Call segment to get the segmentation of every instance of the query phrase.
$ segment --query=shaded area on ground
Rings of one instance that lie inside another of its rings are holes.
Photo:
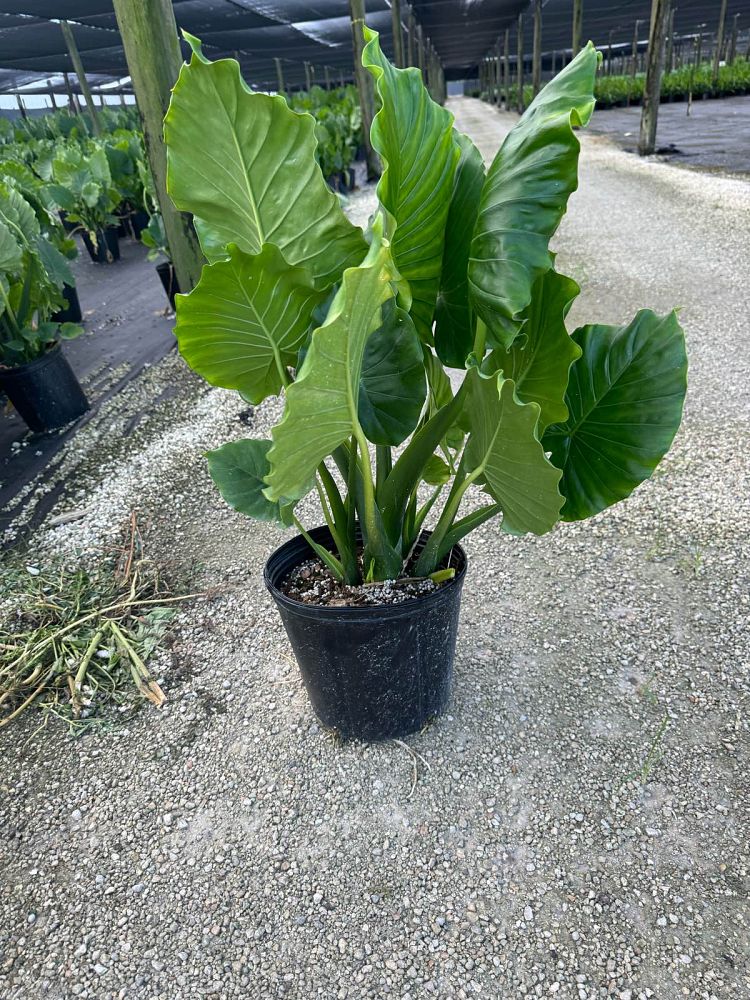
[[[694,101],[689,115],[687,102],[664,103],[660,106],[657,133],[657,152],[680,164],[704,168],[717,168],[734,172],[750,172],[750,95],[735,97]],[[641,116],[641,107],[604,109],[596,111],[589,126],[590,131],[607,135],[628,151],[636,153]]]
[[[26,501],[21,492],[37,476],[51,466],[63,445],[94,417],[103,403],[114,395],[146,366],[160,360],[176,344],[172,333],[173,319],[166,311],[167,301],[154,264],[147,261],[145,248],[131,240],[121,239],[121,260],[110,265],[93,264],[82,245],[74,267],[79,297],[84,317],[84,334],[75,340],[64,343],[63,348],[91,403],[91,410],[77,422],[62,429],[44,434],[33,434],[14,410],[6,404],[0,415],[0,534],[21,511]],[[30,524],[36,524],[55,500],[48,494]]]

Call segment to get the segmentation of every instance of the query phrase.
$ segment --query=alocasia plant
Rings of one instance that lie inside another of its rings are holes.
[[[255,518],[299,526],[293,507],[311,490],[317,491],[336,551],[315,547],[334,575],[351,583],[397,577],[405,571],[429,511],[439,509],[434,529],[409,573],[433,573],[457,541],[495,515],[505,532],[544,534],[562,520],[585,519],[626,497],[649,476],[668,449],[680,423],[687,373],[684,337],[674,312],[662,318],[644,309],[625,327],[585,326],[568,335],[564,319],[579,290],[573,280],[557,272],[549,245],[577,185],[579,146],[574,130],[590,120],[598,56],[591,43],[545,87],[507,137],[488,171],[470,139],[455,130],[452,113],[432,101],[416,69],[395,69],[382,54],[377,35],[367,29],[363,63],[374,79],[378,105],[371,136],[384,168],[377,189],[379,205],[366,234],[348,222],[315,161],[314,121],[291,110],[283,99],[249,91],[234,60],[208,61],[194,38],[191,62],[183,66],[166,120],[169,192],[178,208],[193,213],[208,260],[198,287],[177,299],[177,338],[187,363],[214,385],[236,390],[255,403],[282,391],[286,408],[270,439],[235,441],[208,454],[210,473],[230,506]],[[485,499],[462,512],[462,502],[472,484]],[[446,367],[465,372],[455,393]]]

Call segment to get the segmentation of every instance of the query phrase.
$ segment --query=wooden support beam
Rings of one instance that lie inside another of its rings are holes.
[[[277,77],[277,89],[280,94],[285,93],[285,81],[281,59],[278,57],[274,57],[274,59]]]
[[[51,102],[51,104],[53,109],[57,110],[57,105],[54,92],[51,88],[49,94]]]
[[[328,65],[324,66],[325,89],[330,91],[331,87],[331,82],[330,73]]]
[[[541,63],[542,41],[542,0],[534,0],[533,44],[532,83],[534,97],[538,94],[541,88]]]
[[[19,109],[21,116],[24,120],[28,118],[27,111],[20,94],[16,94],[17,105]]]
[[[733,18],[733,22],[729,45],[726,60],[729,65],[734,64],[737,57],[737,48],[740,13],[736,13]]]
[[[671,0],[670,0],[667,27],[666,50],[665,49],[664,70],[670,73],[674,68],[674,32],[675,10]]]
[[[582,20],[583,8],[583,0],[574,0],[573,8],[572,31],[572,52],[574,57],[577,54],[581,47]]]
[[[518,18],[517,35],[517,110],[520,115],[524,110],[524,59],[523,36],[523,14],[519,14]]]
[[[641,21],[638,18],[635,22],[632,44],[631,57],[631,73],[630,71],[631,80],[634,80],[637,70],[638,44],[638,35]],[[626,103],[628,107],[631,99],[631,87],[629,84]]]
[[[504,32],[503,50],[503,88],[504,106],[506,111],[510,110],[510,89],[511,83],[510,60],[510,29],[509,28]]]
[[[349,0],[353,42],[354,68],[355,78],[359,94],[362,117],[363,136],[366,155],[367,175],[369,180],[376,179],[380,174],[380,165],[379,160],[371,144],[370,131],[374,114],[374,90],[370,75],[362,65],[362,54],[364,46],[365,0]]]
[[[651,20],[646,63],[646,72],[640,126],[638,149],[640,155],[651,155],[655,148],[665,41],[669,12],[669,0],[652,0]]]
[[[713,64],[712,79],[715,86],[718,83],[719,69],[724,40],[727,6],[727,0],[721,0],[721,4],[717,32],[716,44],[714,53]]]
[[[417,64],[424,82],[425,79],[425,57],[423,31],[422,26],[418,23],[416,28],[417,50]]]
[[[200,278],[203,257],[189,214],[178,212],[167,193],[166,184],[167,158],[163,135],[163,120],[169,105],[171,91],[179,74],[182,58],[175,19],[171,0],[114,0],[114,8],[135,96],[143,123],[145,144],[171,257],[181,292],[189,292]]]
[[[400,68],[404,68],[404,51],[402,30],[401,23],[401,5],[400,0],[390,0],[391,4],[393,44],[393,54],[394,64]]]
[[[88,113],[91,119],[92,128],[95,135],[101,135],[100,125],[84,69],[72,29],[67,21],[61,20],[60,24],[62,32],[77,78],[85,99]]]
[[[410,11],[408,18],[407,43],[407,64],[410,68],[415,66],[416,32],[416,23],[413,11]]]

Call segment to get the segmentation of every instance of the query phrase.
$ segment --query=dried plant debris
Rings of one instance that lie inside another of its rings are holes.
[[[46,723],[52,715],[64,721],[74,734],[106,721],[113,706],[124,710],[143,699],[160,708],[166,696],[146,665],[165,635],[175,613],[175,604],[195,595],[174,595],[158,566],[145,555],[136,519],[132,514],[123,548],[113,556],[103,558],[93,570],[58,562],[46,567],[32,565],[7,568],[0,573],[3,597],[0,618],[0,729],[31,708],[41,712]]]

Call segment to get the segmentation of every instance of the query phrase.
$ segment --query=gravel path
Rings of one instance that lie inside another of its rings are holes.
[[[558,265],[585,287],[572,318],[624,322],[641,304],[664,310],[679,302],[689,339],[691,386],[684,427],[658,475],[627,504],[541,539],[510,539],[489,524],[471,538],[452,712],[408,744],[335,746],[315,722],[260,575],[264,559],[283,536],[271,526],[249,523],[221,505],[208,480],[200,451],[231,436],[263,434],[279,413],[275,400],[253,414],[229,394],[203,387],[171,356],[147,377],[180,389],[127,438],[118,435],[139,392],[134,385],[68,457],[78,490],[58,508],[87,505],[87,519],[37,533],[33,556],[92,549],[113,537],[133,505],[139,506],[153,553],[193,568],[198,584],[224,586],[222,594],[181,614],[172,648],[158,654],[167,703],[75,743],[53,727],[38,734],[31,718],[0,736],[0,995],[4,1000],[260,998],[574,998],[741,1000],[750,994],[748,830],[749,583],[750,460],[748,454],[750,184],[730,178],[689,173],[658,162],[642,163],[598,137],[586,137],[579,191],[557,240]],[[477,102],[455,100],[458,122],[490,156],[512,120]],[[354,208],[365,215],[372,200],[363,194]]]

